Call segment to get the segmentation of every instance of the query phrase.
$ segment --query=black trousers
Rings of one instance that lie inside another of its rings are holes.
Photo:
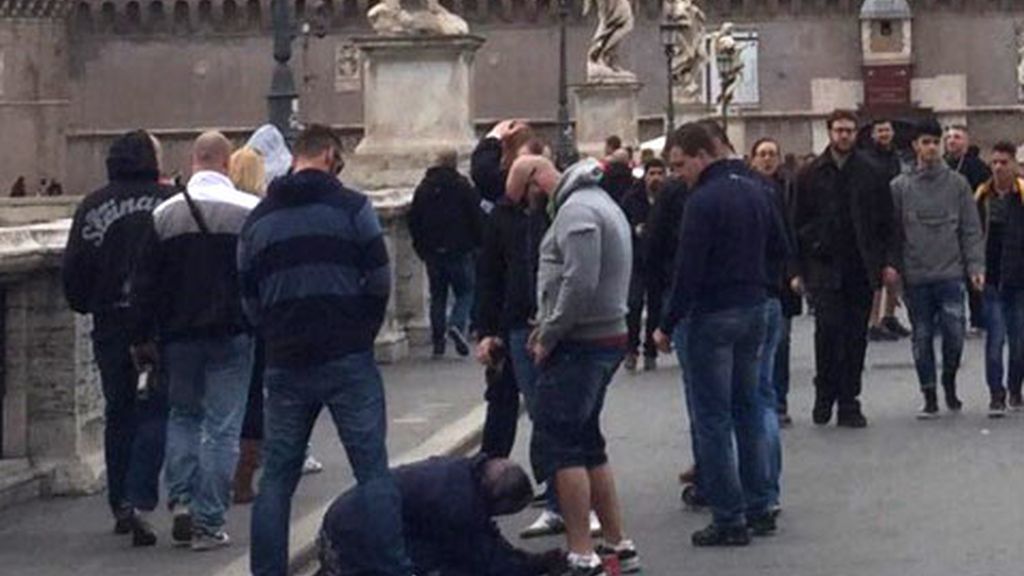
[[[638,354],[641,342],[640,337],[643,312],[646,305],[647,317],[644,327],[643,352],[645,357],[656,357],[658,353],[654,340],[653,335],[661,321],[662,291],[657,287],[657,283],[647,280],[645,271],[634,267],[629,288],[627,322],[629,353]]]
[[[872,290],[867,282],[859,283],[847,283],[838,289],[821,289],[812,291],[810,295],[815,312],[815,342],[816,374],[815,381],[817,401],[830,406],[838,403],[839,415],[860,412],[859,396],[862,388],[862,374],[867,346],[867,332],[873,298]]]
[[[520,394],[513,370],[513,364],[507,357],[500,369],[487,368],[485,373],[486,383],[485,399],[487,403],[486,417],[482,436],[481,451],[493,457],[507,458],[511,453],[514,446],[519,418]]]

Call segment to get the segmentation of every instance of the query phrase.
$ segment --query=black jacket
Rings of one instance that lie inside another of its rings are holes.
[[[471,155],[471,164],[470,177],[476,186],[481,198],[493,204],[504,197],[507,173],[501,168],[501,161],[503,152],[501,142],[498,138],[489,137],[481,140]]]
[[[896,178],[903,170],[903,165],[899,153],[894,149],[882,149],[876,145],[869,148],[867,152],[870,158],[882,171],[889,182]]]
[[[1015,290],[1024,289],[1024,204],[1020,194],[1013,194],[1007,197],[1007,208],[1006,221],[1003,229],[999,273],[999,288],[1005,290]]]
[[[768,185],[774,210],[782,223],[790,256],[785,262],[776,262],[770,263],[771,268],[769,272],[775,282],[770,288],[770,293],[781,300],[783,315],[788,318],[799,316],[802,312],[802,297],[790,289],[790,279],[796,274],[798,267],[795,250],[796,242],[792,224],[792,212],[794,195],[792,182],[779,174],[772,178],[761,177],[763,181]]]
[[[537,556],[516,549],[503,536],[493,520],[480,486],[483,456],[475,458],[436,457],[395,469],[392,473],[400,493],[405,548],[417,574],[493,576],[532,576],[546,573]],[[322,569],[326,575],[370,573],[372,568],[365,550],[372,545],[366,532],[365,514],[373,513],[373,502],[365,502],[359,496],[364,492],[354,488],[336,499],[325,515],[322,530]]]
[[[690,192],[681,180],[674,178],[667,178],[657,200],[651,208],[648,223],[648,242],[646,258],[647,270],[647,278],[656,292],[660,291],[664,292],[670,288],[673,277],[679,240],[679,234],[685,208]]]
[[[876,289],[880,285],[882,267],[894,265],[893,240],[895,226],[892,199],[886,175],[861,150],[854,150],[841,170],[834,161],[831,150],[827,150],[808,165],[798,178],[793,223],[799,252],[799,271],[808,289],[838,289],[846,283],[865,283]]]
[[[482,336],[502,335],[511,330],[527,327],[536,310],[536,276],[539,254],[539,246],[549,223],[546,213],[542,209],[528,210],[522,206],[515,206],[505,199],[500,201],[492,212],[485,231],[483,246],[478,263],[477,296],[477,324]]]
[[[444,254],[459,255],[468,253],[479,247],[482,233],[480,199],[471,183],[453,168],[433,167],[428,169],[425,177],[415,191],[408,219],[409,228],[415,251],[425,260],[433,256]]]
[[[121,138],[112,145],[107,161],[109,184],[87,196],[77,208],[63,258],[62,277],[65,295],[70,307],[78,313],[93,314],[96,330],[125,328],[129,312],[129,277],[138,253],[138,247],[147,230],[149,215],[160,203],[175,192],[172,188],[158,184],[157,162],[147,135],[139,132]]]
[[[947,163],[951,169],[958,172],[966,178],[971,187],[972,192],[976,190],[992,176],[991,170],[979,156],[977,150],[971,149],[960,158],[946,157]]]
[[[633,262],[634,270],[645,270],[649,249],[650,223],[650,217],[653,205],[648,195],[643,181],[638,181],[628,193],[621,199],[620,204],[631,226],[633,246]]]
[[[601,180],[600,185],[616,202],[621,203],[624,199],[633,189],[637,181],[632,174],[632,170],[629,165],[621,162],[614,162],[607,165],[605,169],[605,173]]]
[[[137,265],[132,274],[131,303],[135,317],[131,335],[134,343],[149,341],[158,336],[162,342],[211,337],[226,337],[249,332],[250,327],[243,313],[237,261],[238,235],[249,213],[259,201],[257,197],[235,190],[227,176],[202,170],[193,175],[187,187],[188,197],[183,191],[159,205],[148,221],[148,232],[143,240]],[[191,198],[206,230],[190,208],[187,198]],[[279,262],[269,262],[267,266],[278,266]]]

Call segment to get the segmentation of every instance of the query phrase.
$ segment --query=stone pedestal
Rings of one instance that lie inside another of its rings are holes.
[[[466,159],[477,141],[473,123],[473,65],[475,54],[484,42],[483,37],[465,36],[382,37],[358,38],[353,41],[363,54],[363,75],[364,137],[349,160],[344,178],[365,190],[415,187],[436,153],[441,149],[454,148]]]
[[[635,146],[639,145],[638,112],[638,95],[642,85],[638,83],[590,83],[574,86],[577,146],[581,154],[597,157],[603,156],[605,139],[613,134],[620,137],[624,146]]]

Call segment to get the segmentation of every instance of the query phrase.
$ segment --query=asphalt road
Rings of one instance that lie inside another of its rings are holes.
[[[604,425],[624,509],[627,531],[639,546],[647,575],[788,576],[1005,576],[1024,573],[1024,499],[1024,459],[1020,441],[1024,435],[1024,413],[998,421],[986,417],[988,395],[983,376],[983,340],[968,340],[960,379],[964,413],[924,423],[913,418],[920,402],[907,341],[870,345],[863,398],[869,429],[851,430],[811,425],[813,363],[811,318],[801,318],[794,326],[791,410],[796,425],[784,431],[783,513],[778,534],[743,549],[697,549],[690,545],[690,534],[710,522],[710,514],[682,509],[676,475],[691,459],[678,367],[663,360],[661,369],[652,373],[617,375],[605,412]],[[502,522],[511,540],[535,549],[565,544],[560,537],[523,542],[514,535],[532,520],[536,510]],[[526,462],[528,430],[525,426],[515,456]]]

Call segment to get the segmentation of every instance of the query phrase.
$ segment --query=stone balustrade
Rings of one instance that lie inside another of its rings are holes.
[[[0,345],[0,494],[4,488],[3,462],[16,461],[27,463],[36,475],[45,478],[42,491],[52,494],[79,494],[97,491],[104,486],[103,433],[103,400],[91,348],[91,318],[73,313],[63,295],[59,266],[71,223],[66,219],[42,224],[0,228]],[[422,265],[413,252],[405,219],[410,203],[410,190],[391,190],[371,194],[380,215],[392,261],[395,287],[384,326],[377,342],[378,360],[391,363],[407,355],[410,341],[417,342],[425,332],[425,295]]]

